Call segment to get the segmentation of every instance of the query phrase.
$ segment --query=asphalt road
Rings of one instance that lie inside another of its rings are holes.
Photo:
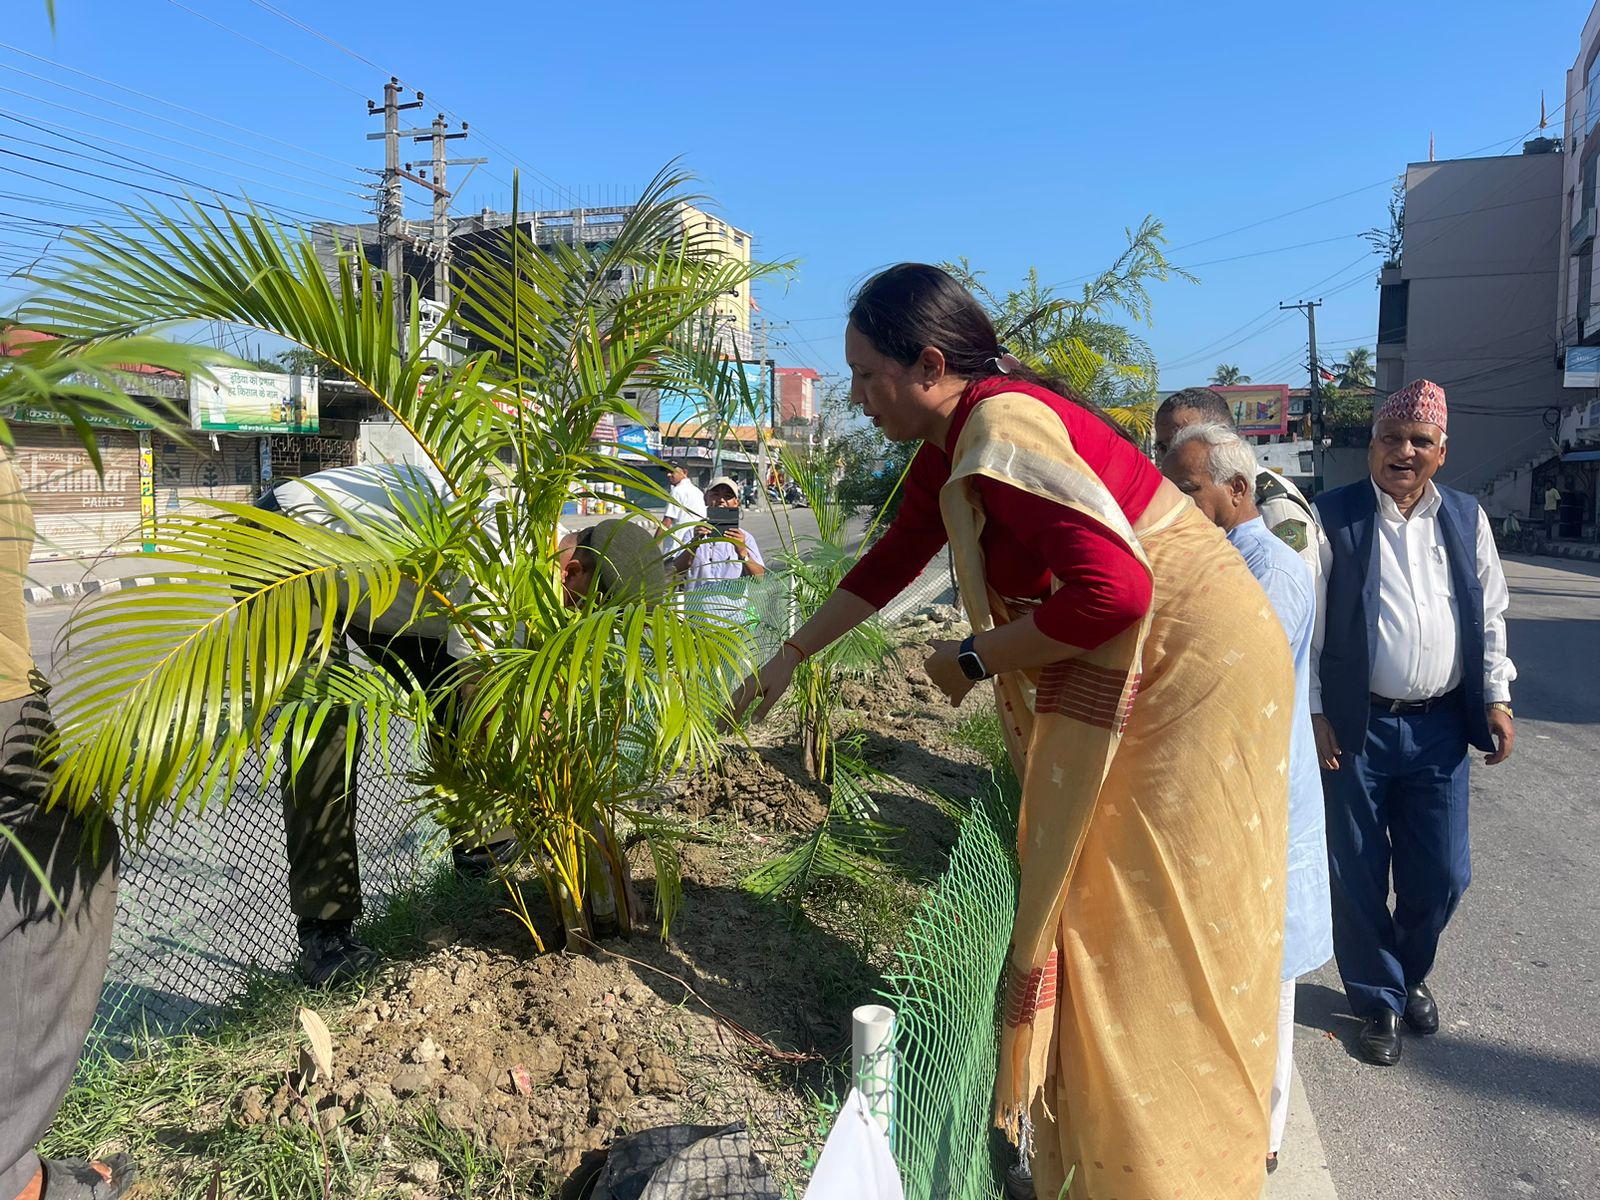
[[[1364,1065],[1349,1052],[1355,1029],[1331,964],[1300,984],[1296,1057],[1338,1192],[1346,1200],[1483,1200],[1490,1197],[1600,1197],[1600,683],[1600,566],[1529,558],[1505,563],[1512,594],[1507,639],[1520,676],[1513,689],[1518,737],[1512,759],[1494,769],[1475,764],[1471,781],[1473,880],[1444,938],[1431,983],[1441,1010],[1441,1031],[1431,1039],[1407,1038],[1399,1065],[1386,1069]]]

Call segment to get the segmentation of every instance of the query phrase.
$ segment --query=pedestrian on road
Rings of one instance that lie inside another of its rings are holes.
[[[1560,502],[1562,498],[1561,493],[1553,480],[1548,486],[1544,494],[1544,508],[1545,532],[1547,540],[1554,540],[1558,523]]]
[[[689,478],[686,470],[681,463],[673,463],[669,469],[670,501],[664,513],[663,524],[670,534],[664,549],[670,554],[683,549],[692,535],[691,528],[705,519],[707,509],[705,495]]]
[[[1505,614],[1509,599],[1489,520],[1472,497],[1432,482],[1446,455],[1447,404],[1443,388],[1420,379],[1395,392],[1376,414],[1368,456],[1370,479],[1326,492],[1315,501],[1326,534],[1310,699],[1327,810],[1336,958],[1351,1010],[1364,1022],[1357,1045],[1364,1060],[1390,1066],[1401,1056],[1400,1020],[1422,1035],[1438,1030],[1438,1007],[1427,983],[1441,935],[1471,878],[1468,839],[1468,751],[1476,746],[1491,766],[1508,759],[1515,739],[1509,688],[1517,673],[1507,654]]]
[[[1258,464],[1254,475],[1255,505],[1264,523],[1299,556],[1315,577],[1320,570],[1319,557],[1324,538],[1311,505],[1292,480]],[[1177,392],[1163,400],[1156,412],[1154,434],[1154,459],[1160,465],[1170,450],[1179,431],[1191,425],[1210,422],[1235,430],[1233,411],[1227,400],[1211,388],[1195,387]]]
[[[1271,533],[1255,507],[1256,461],[1253,450],[1232,428],[1212,422],[1179,428],[1162,470],[1210,520],[1225,532],[1267,594],[1289,640],[1295,671],[1294,715],[1288,762],[1289,778],[1287,896],[1277,1028],[1277,1065],[1273,1080],[1267,1164],[1268,1174],[1276,1169],[1287,1120],[1293,1057],[1296,978],[1321,966],[1333,955],[1332,929],[1323,797],[1309,707],[1310,655],[1317,611],[1313,576],[1285,541]]]
[[[98,1160],[43,1161],[33,1148],[52,1123],[74,1075],[103,987],[116,908],[120,855],[116,825],[104,816],[73,816],[63,804],[48,808],[52,769],[39,750],[52,731],[45,681],[33,665],[22,591],[35,537],[32,514],[10,457],[0,450],[0,828],[0,1054],[4,1083],[0,1088],[0,1199],[114,1200],[130,1188],[137,1172],[125,1154]],[[18,847],[39,863],[60,908],[45,890]]]
[[[954,705],[979,681],[992,678],[1004,734],[1022,787],[1020,904],[1013,928],[996,1093],[998,1119],[1028,1146],[1037,1195],[1058,1196],[1071,1174],[1074,1200],[1177,1195],[1239,1200],[1259,1195],[1267,1138],[1284,902],[1289,746],[1295,680],[1287,642],[1262,590],[1226,539],[1094,407],[1036,376],[1002,348],[984,308],[945,271],[905,263],[873,277],[854,298],[845,337],[854,404],[892,441],[920,442],[896,521],[820,608],[739,693],[763,715],[789,686],[799,662],[834,642],[904,589],[949,538],[974,636],[936,644],[925,670]]]

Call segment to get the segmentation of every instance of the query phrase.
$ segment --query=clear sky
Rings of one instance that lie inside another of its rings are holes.
[[[415,0],[60,0],[54,36],[39,0],[10,0],[0,71],[0,271],[16,270],[59,224],[93,218],[140,185],[174,191],[201,187],[246,194],[298,218],[369,219],[380,122],[365,113],[390,73],[428,96],[420,125],[440,106],[474,133],[452,151],[491,158],[460,190],[457,211],[509,206],[511,171],[521,170],[525,207],[620,201],[673,158],[682,158],[730,221],[755,233],[758,257],[798,260],[791,282],[757,289],[779,362],[840,370],[842,315],[851,285],[894,260],[968,258],[1003,287],[1036,265],[1045,281],[1075,281],[1107,264],[1147,212],[1165,221],[1174,257],[1202,280],[1157,287],[1151,338],[1169,388],[1204,381],[1218,362],[1234,362],[1259,382],[1304,383],[1304,318],[1275,311],[1279,300],[1325,297],[1317,326],[1325,360],[1375,339],[1378,261],[1357,234],[1384,221],[1390,185],[1408,161],[1426,160],[1431,132],[1440,158],[1517,151],[1538,122],[1542,88],[1556,132],[1588,0],[1357,0],[1316,5],[1158,0],[1139,5],[811,0],[810,4],[524,3],[423,4]]]

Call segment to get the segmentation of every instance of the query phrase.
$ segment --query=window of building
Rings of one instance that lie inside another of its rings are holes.
[[[1593,250],[1592,245],[1584,248],[1578,257],[1577,286],[1577,315],[1586,335],[1591,308]]]
[[[1583,213],[1595,207],[1596,201],[1597,169],[1600,165],[1600,159],[1591,156],[1583,165],[1581,169],[1581,177],[1582,197],[1580,210],[1578,215],[1580,220]]]
[[[1587,71],[1585,83],[1587,108],[1584,129],[1586,135],[1593,131],[1600,119],[1600,79],[1600,54],[1590,61]]]

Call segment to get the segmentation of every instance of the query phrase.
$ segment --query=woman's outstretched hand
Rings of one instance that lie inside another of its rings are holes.
[[[733,711],[741,716],[749,710],[752,704],[756,705],[749,718],[753,723],[762,721],[791,684],[799,659],[796,653],[786,645],[754,674],[746,678],[733,696]]]
[[[925,670],[931,682],[943,692],[949,700],[952,707],[959,706],[974,684],[961,669],[957,658],[960,648],[960,642],[948,640],[937,640],[931,643],[933,652],[925,663]]]

